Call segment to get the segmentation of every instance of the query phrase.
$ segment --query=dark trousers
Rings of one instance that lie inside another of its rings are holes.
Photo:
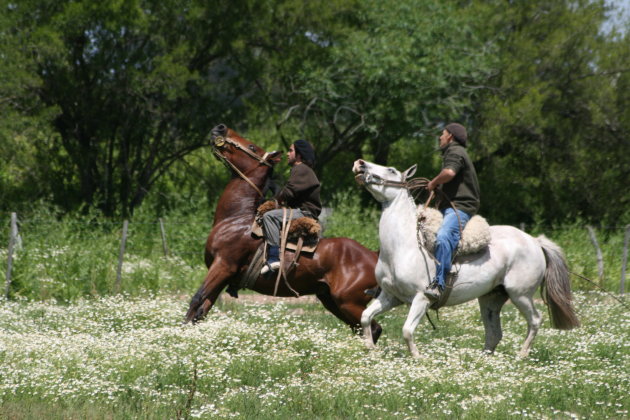
[[[276,210],[271,210],[263,214],[262,219],[262,226],[265,239],[270,246],[280,246],[280,235],[282,227],[283,213],[285,210],[281,209],[274,209]],[[286,209],[286,216],[288,222],[289,213],[292,211],[291,219],[295,219],[307,216],[299,209]]]

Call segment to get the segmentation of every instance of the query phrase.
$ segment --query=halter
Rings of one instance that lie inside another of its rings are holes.
[[[240,143],[233,141],[230,137],[217,136],[213,138],[213,152],[218,159],[227,164],[244,180],[255,189],[262,198],[264,195],[260,189],[242,172],[228,159],[219,151],[226,143],[243,152],[247,155],[260,163],[272,168],[272,166],[266,159],[270,153],[266,153],[261,157],[247,148],[243,147]]]

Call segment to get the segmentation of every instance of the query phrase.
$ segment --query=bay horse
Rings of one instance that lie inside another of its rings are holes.
[[[217,158],[231,168],[232,176],[217,204],[213,226],[205,244],[205,262],[208,270],[202,283],[190,302],[185,321],[194,323],[204,318],[224,289],[237,281],[245,272],[262,240],[252,238],[251,229],[257,208],[263,198],[263,188],[272,175],[273,166],[281,160],[281,153],[276,151],[267,153],[260,147],[245,139],[224,124],[220,124],[211,130],[213,152]],[[300,295],[315,295],[327,310],[359,333],[361,315],[371,298],[365,291],[376,287],[375,268],[378,257],[377,253],[366,248],[354,240],[347,238],[321,238],[314,253],[301,255],[297,268],[287,275],[289,286],[280,281],[276,296],[295,297],[292,289]],[[273,295],[277,276],[259,276],[250,289],[265,295]],[[370,337],[376,342],[382,330],[379,324],[371,321]]]
[[[450,307],[477,298],[485,330],[485,351],[493,353],[502,337],[500,311],[509,298],[527,321],[528,333],[518,356],[527,357],[534,339],[542,322],[541,315],[534,305],[533,296],[537,289],[541,287],[543,299],[550,311],[552,327],[560,329],[571,329],[580,325],[573,308],[568,268],[561,248],[543,236],[535,238],[511,226],[490,226],[490,245],[479,253],[467,256],[456,262],[459,267],[458,277],[445,304]],[[358,182],[364,186],[383,207],[379,228],[380,250],[376,271],[377,281],[382,291],[364,312],[361,319],[367,348],[374,348],[374,343],[370,338],[370,325],[375,316],[403,303],[410,304],[410,309],[403,327],[403,335],[412,357],[421,357],[413,339],[414,331],[427,311],[431,302],[424,294],[435,274],[436,266],[432,257],[424,246],[425,239],[422,233],[417,234],[417,208],[407,186],[416,169],[415,165],[403,172],[358,159],[352,167]]]

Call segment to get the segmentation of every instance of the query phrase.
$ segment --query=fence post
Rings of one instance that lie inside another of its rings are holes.
[[[597,256],[598,269],[599,281],[599,286],[603,286],[604,275],[604,271],[603,256],[597,240],[595,232],[592,226],[588,225],[587,227],[590,238],[592,243],[596,250]]]
[[[12,279],[11,280],[13,260],[13,255],[14,249],[19,237],[17,225],[17,214],[12,211],[11,216],[10,233],[8,249],[8,257],[6,277],[5,293],[5,297],[8,298],[9,296],[9,292]]]
[[[123,260],[125,249],[127,237],[128,224],[128,220],[124,220],[122,234],[121,244],[118,262],[117,275],[115,289],[116,294],[120,291],[121,277]]]
[[[630,240],[630,225],[627,225],[625,229],[623,254],[622,261],[622,267],[620,285],[620,295],[623,295],[625,291],[625,283],[626,273],[628,254],[628,248]]]
[[[169,256],[169,252],[167,244],[167,242],[163,220],[162,218],[159,218],[159,221],[161,232],[162,241],[164,254],[167,258]]]

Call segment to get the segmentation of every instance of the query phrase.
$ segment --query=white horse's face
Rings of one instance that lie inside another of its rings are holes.
[[[356,175],[355,177],[358,183],[364,186],[375,198],[378,202],[384,202],[393,200],[401,192],[401,188],[404,189],[403,183],[414,174],[417,166],[414,165],[402,173],[393,167],[386,167],[359,159],[354,162],[352,170]]]

